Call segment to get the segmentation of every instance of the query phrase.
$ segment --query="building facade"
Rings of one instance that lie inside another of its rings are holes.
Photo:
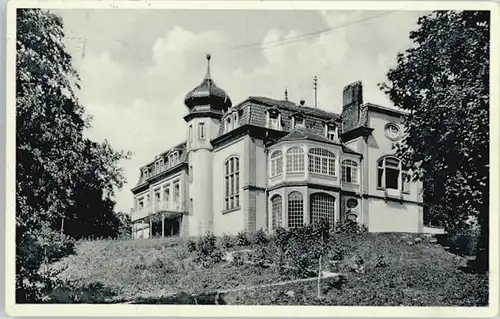
[[[225,91],[216,86],[210,74],[210,55],[207,55],[208,67],[203,82],[186,95],[185,102],[188,112],[184,119],[186,123],[186,141],[169,149],[141,168],[139,182],[132,190],[134,197],[134,207],[131,212],[134,238],[148,238],[154,236],[198,236],[210,231],[217,235],[238,233],[241,229],[251,232],[261,229],[273,230],[279,227],[298,227],[325,219],[332,224],[341,220],[350,219],[366,225],[371,232],[421,232],[423,227],[422,188],[421,183],[408,181],[409,173],[395,155],[395,146],[403,134],[402,118],[404,114],[396,110],[363,102],[362,85],[359,81],[346,86],[343,91],[341,115],[305,106],[303,99],[298,105],[286,99],[278,100],[263,97],[250,97],[234,106]]]

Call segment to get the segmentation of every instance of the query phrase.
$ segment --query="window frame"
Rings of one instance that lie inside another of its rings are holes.
[[[199,122],[198,125],[198,136],[200,140],[205,140],[206,138],[206,131],[205,122]]]
[[[334,226],[335,214],[337,209],[336,204],[336,199],[333,195],[323,192],[315,192],[310,195],[310,224],[313,225],[321,220],[326,217],[326,219],[330,226]],[[324,205],[333,204],[331,213],[328,210],[328,206]],[[319,211],[318,208],[320,209],[325,208],[325,211]],[[325,199],[327,203],[319,201]],[[314,215],[325,215],[319,217]]]
[[[302,192],[298,191],[299,190],[294,190],[289,193],[287,197],[287,228],[296,228],[304,226],[304,198]],[[292,198],[292,196],[297,196],[297,198]],[[290,222],[293,221],[293,223]]]
[[[401,136],[401,130],[400,126],[394,123],[389,123],[385,125],[384,129],[384,133],[387,138],[393,141],[394,141],[398,140]],[[395,128],[396,130],[396,135],[394,136],[391,135],[392,131],[391,132],[390,128]]]
[[[289,148],[286,151],[286,173],[294,174],[295,173],[304,173],[305,171],[305,154],[304,149],[298,146],[294,146]],[[298,152],[293,152],[298,149]]]
[[[270,177],[272,178],[280,176],[283,174],[283,152],[280,150],[276,150],[271,153],[269,162],[270,164],[270,170],[269,168],[270,173]]]
[[[279,194],[275,194],[270,198],[271,206],[270,204],[271,210],[271,229],[276,229],[283,226],[283,199],[281,195]],[[279,211],[275,209],[278,208],[277,203],[279,204]]]
[[[240,161],[239,156],[233,155],[225,159],[223,166],[223,190],[224,198],[223,207],[224,207],[223,211],[230,211],[238,209],[241,207],[240,192]]]
[[[343,159],[341,163],[341,178],[342,182],[352,184],[359,184],[360,172],[359,166],[360,168],[360,166],[357,161],[350,159]],[[348,175],[347,173],[347,169],[349,168],[350,170],[350,174]],[[349,180],[346,179],[349,175]],[[355,178],[353,178],[353,175],[355,175]]]
[[[410,186],[410,182],[405,182],[403,179],[403,175],[410,176],[410,173],[403,166],[402,161],[398,158],[394,156],[384,156],[377,161],[377,188],[384,190],[396,190],[403,193],[409,193]],[[397,188],[387,188],[387,170],[388,168],[393,170],[397,170],[398,172],[397,184]],[[391,165],[387,166],[387,160],[393,160],[398,162],[397,166]]]
[[[333,177],[337,177],[336,170],[336,157],[335,153],[327,149],[319,147],[315,147],[308,150],[309,165],[308,169],[309,173],[326,176]]]

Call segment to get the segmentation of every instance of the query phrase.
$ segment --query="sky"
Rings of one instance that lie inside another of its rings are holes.
[[[185,140],[186,129],[183,117],[188,111],[183,103],[184,96],[202,81],[206,70],[206,53],[211,53],[211,73],[216,85],[226,91],[235,105],[250,96],[265,96],[278,99],[284,99],[284,89],[288,90],[289,100],[297,102],[304,98],[306,106],[314,106],[313,76],[318,77],[318,108],[340,113],[343,87],[354,81],[362,81],[364,101],[391,107],[391,102],[379,89],[377,84],[384,81],[388,70],[395,65],[397,53],[411,47],[409,32],[415,29],[417,19],[426,13],[419,11],[338,11],[176,10],[72,9],[52,11],[63,18],[66,37],[66,45],[81,79],[78,95],[87,112],[93,117],[87,136],[98,141],[108,140],[116,150],[132,151],[132,158],[121,162],[127,183],[116,194],[116,211],[129,212],[133,204],[133,196],[130,190],[139,180],[139,167],[153,160],[154,156]],[[300,37],[312,33],[316,36]]]

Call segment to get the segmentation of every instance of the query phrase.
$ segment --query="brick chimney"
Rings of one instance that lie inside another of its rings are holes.
[[[349,131],[357,127],[360,117],[360,107],[363,103],[362,85],[361,81],[356,81],[344,87],[343,92],[342,116],[343,132]]]

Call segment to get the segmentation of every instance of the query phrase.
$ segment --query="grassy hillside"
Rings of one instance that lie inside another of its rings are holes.
[[[332,283],[325,279],[322,285],[322,298],[316,298],[316,282],[294,284],[227,293],[222,303],[235,304],[279,304],[374,305],[466,306],[487,304],[488,292],[487,275],[469,274],[461,271],[460,267],[465,265],[466,259],[447,252],[444,248],[426,238],[408,234],[382,234],[365,233],[361,234],[336,234],[329,240],[322,266],[330,271],[345,274],[343,284]],[[233,262],[216,262],[207,267],[200,266],[200,262],[195,260],[197,252],[189,252],[187,243],[179,239],[152,239],[146,240],[112,241],[85,241],[78,244],[75,255],[70,256],[53,265],[54,269],[63,270],[60,276],[104,292],[101,299],[92,298],[94,302],[115,301],[138,301],[152,303],[171,303],[177,301],[165,297],[175,294],[189,297],[182,303],[199,303],[202,299],[195,300],[189,296],[205,293],[213,295],[215,291],[276,282],[297,278],[296,274],[285,275],[276,267],[263,267]],[[256,248],[260,257],[271,260],[277,256],[273,243],[235,247],[230,249]],[[328,259],[340,249],[344,252],[337,262]],[[59,298],[64,300],[63,293],[59,292]]]

